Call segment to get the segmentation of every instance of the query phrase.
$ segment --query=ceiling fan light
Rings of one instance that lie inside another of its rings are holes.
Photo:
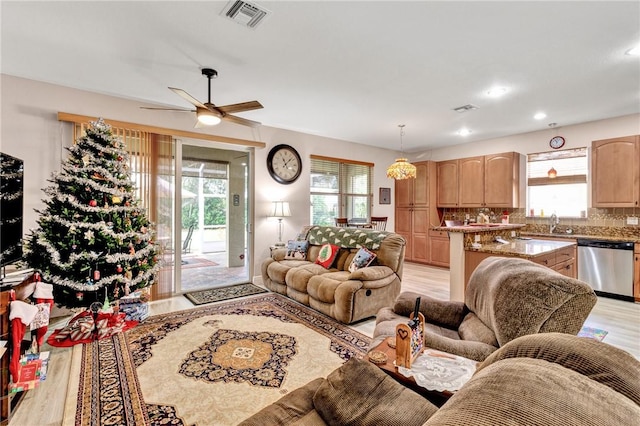
[[[197,118],[199,122],[205,125],[216,125],[221,122],[221,118],[216,114],[212,111],[205,109],[198,108],[197,113]]]

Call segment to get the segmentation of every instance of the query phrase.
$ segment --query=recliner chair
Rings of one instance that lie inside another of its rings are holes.
[[[425,317],[425,346],[479,361],[483,360],[493,352],[513,339],[524,335],[548,332],[560,332],[574,335],[578,333],[597,300],[596,295],[589,285],[579,280],[564,276],[548,268],[525,259],[497,257],[489,257],[481,262],[472,274],[466,287],[464,303],[441,300],[411,292],[404,292],[399,295],[393,308],[382,308],[377,315],[373,341],[370,347],[372,349],[389,336],[394,336],[397,323],[406,322],[415,305],[416,298],[421,296],[420,311]]]

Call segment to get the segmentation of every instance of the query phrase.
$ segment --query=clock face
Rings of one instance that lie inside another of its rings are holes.
[[[561,136],[556,136],[551,139],[549,143],[552,149],[558,149],[562,147],[565,143],[565,139]]]
[[[270,150],[267,159],[267,167],[269,172],[273,179],[282,184],[288,184],[292,183],[298,179],[302,170],[302,163],[301,158],[297,151],[292,146],[282,144],[276,146]]]

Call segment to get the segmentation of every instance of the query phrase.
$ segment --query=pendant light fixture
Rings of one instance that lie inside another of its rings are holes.
[[[549,178],[553,179],[557,177],[557,170],[556,172],[555,168],[551,167],[548,171],[547,173],[548,177]]]
[[[404,158],[403,147],[404,124],[397,125],[400,129],[400,139],[401,157],[396,159],[394,163],[388,167],[386,174],[388,178],[399,180],[407,179],[416,177],[416,167],[407,161],[407,158]]]

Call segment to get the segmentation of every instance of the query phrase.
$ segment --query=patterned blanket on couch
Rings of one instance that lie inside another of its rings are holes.
[[[308,230],[307,239],[311,245],[333,244],[343,248],[357,248],[364,247],[371,250],[375,250],[379,249],[381,243],[391,232],[373,230],[364,228],[347,228],[320,226],[313,226]]]

